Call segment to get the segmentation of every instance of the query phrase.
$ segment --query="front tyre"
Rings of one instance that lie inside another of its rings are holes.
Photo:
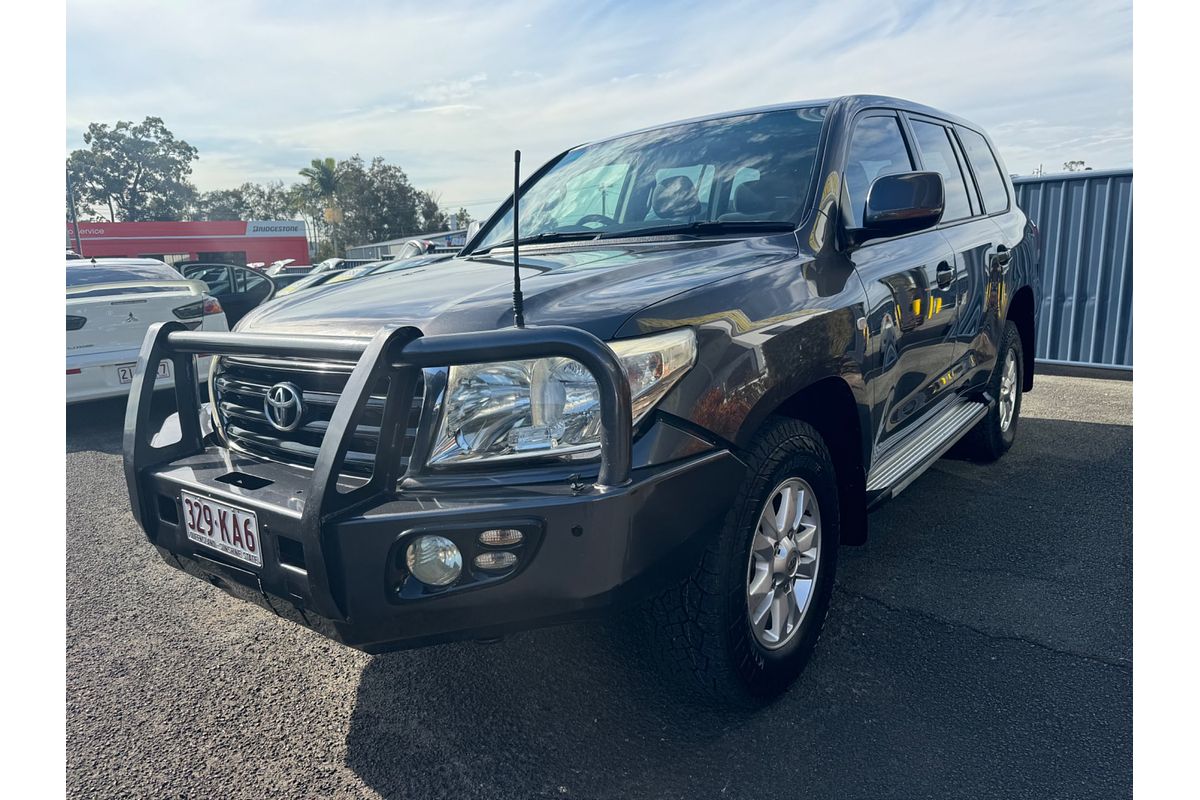
[[[813,652],[829,607],[835,572],[840,529],[837,482],[829,452],[817,431],[809,424],[789,419],[771,418],[750,447],[746,477],[718,535],[704,553],[699,566],[687,580],[652,601],[648,613],[654,645],[668,671],[717,702],[745,705],[762,703],[785,690],[801,672]]]

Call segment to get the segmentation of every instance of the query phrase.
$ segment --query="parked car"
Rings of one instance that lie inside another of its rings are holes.
[[[431,253],[423,255],[409,256],[392,260],[382,261],[348,269],[339,270],[337,275],[324,285],[335,285],[346,281],[420,267],[449,260],[455,254],[446,252],[436,253]]]
[[[297,276],[294,280],[290,280],[277,291],[276,296],[280,297],[287,296],[311,288],[322,285],[353,269],[348,268],[309,273],[305,275]]]
[[[207,293],[204,283],[186,279],[165,263],[152,259],[93,258],[66,260],[66,394],[68,403],[126,395],[133,380],[140,348],[150,326],[156,322],[173,321],[190,330],[228,331],[228,324],[220,303]],[[156,387],[165,389],[173,384],[172,363],[164,361],[158,366]],[[201,375],[208,366],[208,358],[200,363]]]
[[[307,274],[313,269],[311,265],[303,264],[295,264],[295,259],[284,259],[273,262],[268,266],[264,264],[250,265],[261,269],[272,278],[287,275],[302,275]]]
[[[453,253],[434,253],[429,255],[411,256],[399,259],[373,262],[360,266],[326,271],[305,276],[279,290],[275,296],[287,296],[305,290],[321,286],[331,286],[368,276],[384,274],[448,260],[452,257]]]
[[[554,158],[521,186],[519,233],[510,197],[455,259],[275,300],[244,318],[236,334],[216,335],[159,330],[152,356],[217,352],[210,408],[181,392],[176,426],[189,425],[175,450],[157,455],[137,450],[154,433],[143,397],[132,400],[136,436],[124,455],[135,516],[167,562],[348,645],[374,652],[501,634],[640,604],[672,679],[725,702],[756,704],[786,689],[813,653],[832,597],[839,547],[866,541],[869,510],[897,495],[953,445],[980,461],[1000,458],[1017,436],[1023,392],[1033,385],[1040,260],[1037,231],[1020,208],[995,148],[979,126],[935,109],[888,97],[854,96],[721,114],[657,127],[573,148]],[[1002,493],[960,496],[960,503],[1009,503]]]
[[[234,325],[252,309],[274,296],[276,289],[275,280],[248,266],[213,263],[192,263],[182,267],[182,273],[185,277],[206,283],[209,294],[217,298],[224,310],[230,325]]]
[[[270,277],[276,286],[276,292],[274,296],[277,296],[282,293],[284,289],[309,277],[309,273],[282,273]]]
[[[354,259],[336,257],[326,259],[320,262],[311,269],[311,274],[315,274],[329,271],[347,269],[377,262],[380,259]]]

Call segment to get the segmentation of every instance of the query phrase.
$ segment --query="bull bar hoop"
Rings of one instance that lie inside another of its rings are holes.
[[[476,363],[563,356],[580,362],[596,379],[600,402],[600,463],[597,488],[621,487],[630,481],[632,438],[631,394],[627,376],[614,352],[604,342],[584,330],[566,326],[547,326],[425,336],[414,327],[388,326],[369,339],[337,337],[190,331],[182,323],[171,321],[151,325],[142,344],[126,410],[123,444],[124,469],[133,512],[141,528],[152,537],[154,510],[150,499],[142,495],[142,478],[148,470],[204,452],[205,446],[199,417],[200,400],[194,355],[246,355],[352,361],[356,362],[337,403],[317,455],[301,517],[299,533],[309,559],[308,580],[314,610],[331,619],[346,619],[332,592],[324,539],[327,524],[333,517],[396,494],[405,419],[420,369]],[[351,439],[374,387],[385,374],[391,377],[371,477],[364,484],[346,492],[338,491],[339,476]],[[180,435],[177,442],[156,446],[151,441],[151,413],[157,367],[164,359],[172,362]]]

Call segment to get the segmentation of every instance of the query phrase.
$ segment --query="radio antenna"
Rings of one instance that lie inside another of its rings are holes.
[[[519,200],[520,178],[520,163],[521,153],[519,149],[514,151],[514,184],[512,210],[513,214],[513,301],[514,323],[517,328],[525,327],[523,308],[523,297],[521,287],[519,256]]]

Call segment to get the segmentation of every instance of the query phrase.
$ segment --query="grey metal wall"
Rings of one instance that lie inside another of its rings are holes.
[[[1035,355],[1039,361],[1132,368],[1132,170],[1108,170],[1014,178],[1018,204],[1037,225],[1041,233],[1043,253],[1042,304]]]
[[[436,252],[447,250],[457,251],[465,245],[467,238],[465,228],[410,236],[372,244],[350,247],[346,249],[346,258],[357,259],[363,258],[384,259],[397,254],[405,242],[415,239],[429,240],[435,242],[437,248]]]

